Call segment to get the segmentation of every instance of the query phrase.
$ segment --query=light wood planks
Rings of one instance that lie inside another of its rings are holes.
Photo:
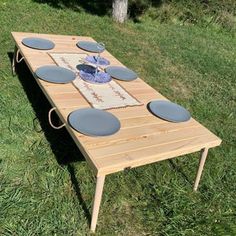
[[[140,106],[108,110],[118,117],[121,123],[121,130],[117,133],[111,136],[98,138],[85,136],[73,130],[67,123],[67,117],[73,110],[90,106],[86,100],[71,83],[63,85],[49,83],[36,78],[36,80],[42,90],[47,97],[52,106],[57,107],[57,112],[62,122],[66,123],[66,127],[68,131],[92,168],[97,176],[104,175],[119,171],[129,167],[135,167],[179,156],[198,151],[204,148],[208,148],[220,145],[221,140],[192,118],[189,122],[179,123],[173,123],[165,121],[153,116],[146,108],[147,103],[156,99],[167,99],[140,79],[130,82],[125,82],[119,81],[117,82],[144,105]],[[49,52],[59,52],[86,53],[75,46],[78,40],[94,40],[89,37],[50,35],[27,33],[18,33],[14,32],[12,34],[16,44],[24,58],[32,73],[40,66],[55,64],[46,51],[34,50],[26,47],[21,44],[22,39],[29,36],[40,37],[52,40],[57,46]],[[106,50],[102,55],[111,61],[111,65],[123,65]]]

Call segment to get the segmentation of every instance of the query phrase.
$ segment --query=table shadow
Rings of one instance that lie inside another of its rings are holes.
[[[55,130],[49,125],[48,118],[48,112],[51,108],[51,106],[47,99],[39,87],[33,76],[24,61],[16,65],[17,75],[12,79],[16,79],[18,78],[36,115],[32,122],[32,126],[35,132],[43,132],[46,138],[49,143],[59,165],[66,166],[69,173],[72,185],[78,199],[84,211],[89,225],[91,219],[91,215],[88,208],[83,200],[78,181],[77,181],[74,168],[72,163],[80,162],[85,160],[82,154],[79,150],[75,143],[65,128],[59,130]],[[53,124],[57,125],[60,121],[56,115],[52,117]],[[13,58],[13,53],[9,51],[8,56],[11,62]],[[41,130],[37,127],[40,126]]]
[[[189,177],[184,173],[183,169],[179,166],[171,159],[167,160],[169,161],[171,167],[183,177],[191,186],[193,185],[193,181],[189,179]]]

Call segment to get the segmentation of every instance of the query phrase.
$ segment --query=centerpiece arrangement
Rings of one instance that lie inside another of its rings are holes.
[[[79,71],[80,78],[87,82],[98,84],[102,84],[110,82],[112,79],[110,75],[102,70],[100,66],[106,66],[110,64],[110,63],[107,59],[103,58],[100,54],[105,50],[105,44],[103,43],[92,42],[84,41],[78,41],[77,46],[84,50],[89,51],[95,53],[97,53],[97,55],[90,55],[85,58],[85,62],[84,64],[80,64],[76,67]],[[90,64],[85,64],[88,63]]]

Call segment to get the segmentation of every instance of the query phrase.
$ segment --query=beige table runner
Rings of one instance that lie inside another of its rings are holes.
[[[77,78],[73,82],[74,85],[81,93],[91,105],[93,107],[99,109],[108,109],[142,105],[141,103],[130,94],[114,80],[108,83],[100,85],[93,84],[86,82],[79,77],[79,72],[76,66],[83,63],[85,58],[88,54],[68,53],[52,53],[48,54],[53,58],[57,65],[71,70],[77,74]]]

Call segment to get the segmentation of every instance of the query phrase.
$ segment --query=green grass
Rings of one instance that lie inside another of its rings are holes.
[[[191,188],[198,162],[198,153],[176,159],[171,162],[167,161],[107,176],[97,229],[97,235],[195,235],[236,235],[236,203],[235,199],[236,187],[236,147],[236,124],[235,120],[236,104],[236,41],[232,34],[211,27],[205,28],[191,25],[183,26],[176,24],[160,24],[148,21],[136,24],[130,21],[123,25],[114,24],[108,16],[100,17],[82,12],[76,12],[69,9],[56,9],[45,4],[36,3],[30,0],[0,0],[0,157],[0,235],[89,235],[88,220],[94,193],[95,181],[91,171],[66,131],[53,131],[46,123],[49,105],[38,89],[25,65],[20,65],[18,78],[11,75],[9,52],[13,51],[14,46],[10,31],[29,31],[34,32],[91,36],[98,41],[103,41],[110,52],[126,65],[139,73],[144,80],[170,99],[183,105],[190,110],[194,117],[224,140],[222,145],[210,151],[198,192],[194,193]]]

